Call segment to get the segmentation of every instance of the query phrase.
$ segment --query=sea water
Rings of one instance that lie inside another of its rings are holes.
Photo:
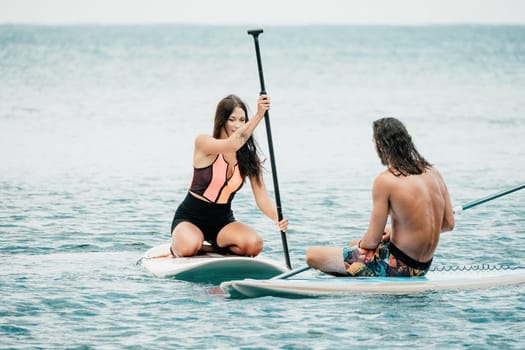
[[[198,133],[211,133],[216,102],[231,92],[246,100],[253,114],[260,89],[253,40],[242,26],[32,26],[2,25],[0,35],[0,347],[9,349],[236,348],[240,349],[423,348],[480,348],[519,349],[525,348],[525,295],[523,286],[412,295],[361,295],[294,300],[269,297],[250,300],[230,300],[214,287],[152,276],[134,263],[148,248],[168,241],[172,214],[185,195],[191,177],[193,140]],[[525,26],[457,26],[321,26],[265,27],[260,42],[266,88],[272,99],[270,118],[283,212],[290,222],[287,238],[293,267],[303,266],[306,247],[314,245],[343,245],[361,236],[367,226],[371,207],[370,183],[382,168],[372,145],[371,123],[379,117],[392,116],[404,121],[420,152],[443,173],[455,206],[525,182]],[[433,265],[525,264],[525,194],[522,190],[471,209],[456,217],[456,230],[442,236]],[[284,262],[280,235],[273,223],[258,211],[247,183],[234,199],[235,218],[254,227],[265,239],[264,256]],[[262,124],[255,133],[266,165],[265,182],[273,197],[273,187],[266,134]]]

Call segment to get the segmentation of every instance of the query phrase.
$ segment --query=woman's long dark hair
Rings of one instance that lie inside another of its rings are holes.
[[[390,171],[396,176],[403,175],[413,175],[422,174],[428,168],[433,166],[426,161],[424,157],[420,155],[412,141],[412,139],[404,125],[398,120],[394,118],[382,118],[373,122],[373,134],[375,141],[377,153],[383,165],[388,166]]]
[[[251,176],[255,177],[257,183],[260,183],[260,178],[262,170],[261,163],[258,153],[258,148],[253,136],[251,136],[246,142],[236,153],[240,172],[242,177]],[[246,104],[236,95],[231,94],[222,99],[217,105],[214,123],[213,135],[216,139],[220,137],[221,130],[225,125],[233,111],[237,107],[241,108],[244,112],[246,117],[245,121],[248,122],[249,118]]]

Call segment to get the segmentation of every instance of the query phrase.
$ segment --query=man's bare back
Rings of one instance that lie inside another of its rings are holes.
[[[386,182],[389,192],[384,194],[388,197],[390,209],[391,229],[390,240],[403,252],[415,260],[425,262],[431,260],[437,247],[441,232],[448,231],[453,228],[453,217],[448,217],[452,210],[448,206],[450,202],[444,181],[437,169],[433,167],[426,170],[422,175],[403,175],[395,176],[389,169],[379,175]]]
[[[407,276],[411,277],[424,276],[430,267],[433,256],[438,244],[441,232],[449,231],[454,228],[454,219],[449,195],[444,181],[438,170],[425,159],[417,150],[408,132],[402,123],[394,118],[383,118],[373,122],[373,138],[376,150],[381,161],[387,168],[376,177],[373,184],[372,193],[373,206],[368,228],[360,240],[353,241],[346,247],[311,247],[307,249],[306,260],[308,265],[328,273],[352,276]],[[390,216],[391,226],[386,226]]]

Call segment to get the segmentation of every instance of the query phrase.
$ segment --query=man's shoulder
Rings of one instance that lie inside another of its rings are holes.
[[[396,174],[395,171],[390,170],[392,169],[385,169],[376,176],[376,179],[378,179],[382,181],[395,181],[407,177],[401,174]]]
[[[377,175],[374,181],[374,185],[385,187],[395,188],[406,187],[411,187],[421,182],[425,177],[430,176],[434,177],[436,173],[435,173],[433,169],[429,169],[422,174],[410,175],[405,175],[386,169]]]
[[[388,169],[383,171],[376,176],[374,180],[374,187],[388,187],[396,183],[396,178]]]
[[[383,170],[385,171],[382,171],[378,174],[377,175],[374,180],[376,181],[380,179],[382,179],[388,176],[388,170]]]

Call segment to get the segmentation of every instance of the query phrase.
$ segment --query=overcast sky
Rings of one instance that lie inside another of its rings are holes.
[[[32,23],[55,24],[84,23],[201,23],[234,25],[239,24],[422,24],[471,23],[506,24],[525,24],[525,0],[268,0],[264,1],[244,0],[0,0],[0,23]]]

